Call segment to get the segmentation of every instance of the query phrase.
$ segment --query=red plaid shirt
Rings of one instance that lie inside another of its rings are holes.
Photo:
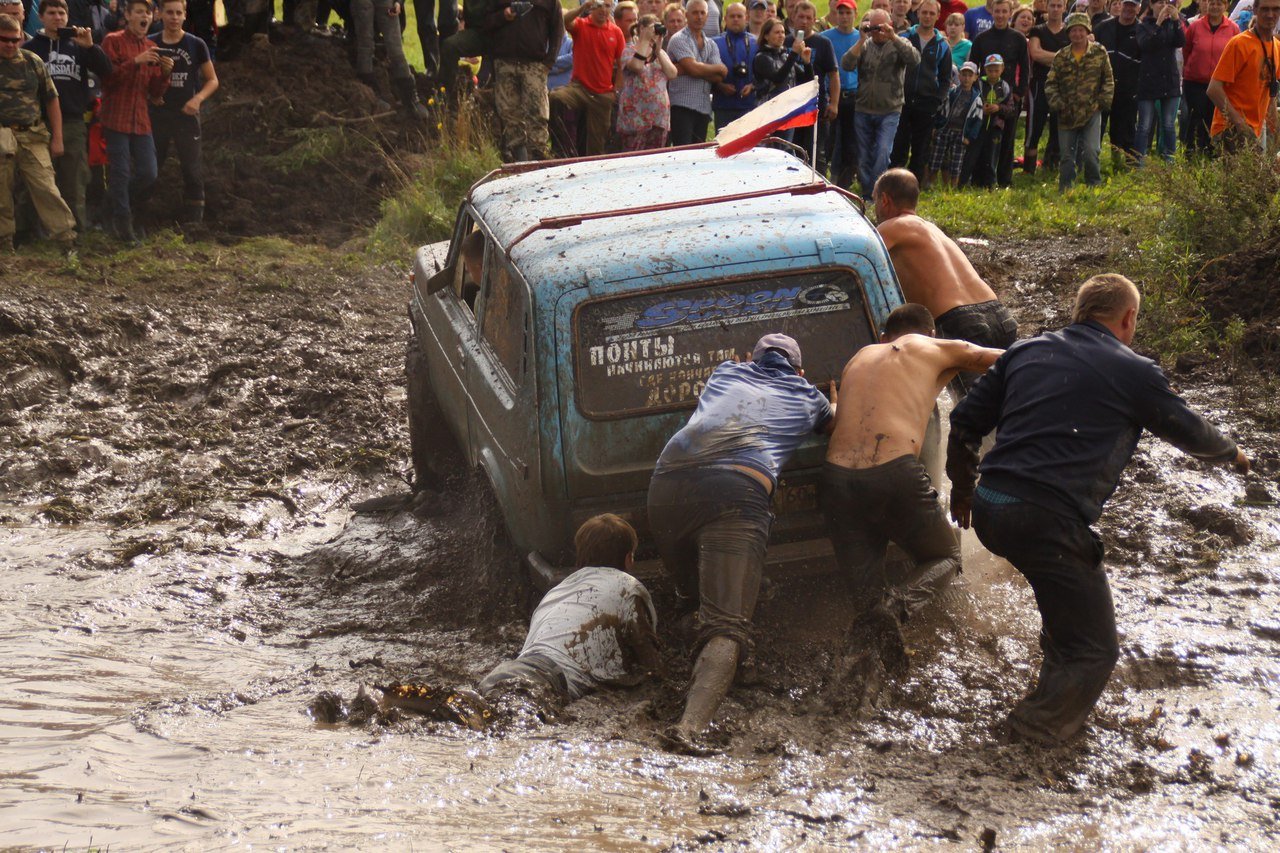
[[[149,135],[151,131],[148,102],[150,96],[160,97],[168,86],[168,75],[157,65],[137,64],[133,58],[154,45],[145,38],[139,38],[127,30],[107,34],[103,41],[102,48],[112,63],[113,71],[103,82],[102,104],[99,117],[104,129],[138,135]]]

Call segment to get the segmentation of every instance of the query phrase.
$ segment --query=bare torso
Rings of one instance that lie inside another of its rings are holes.
[[[894,342],[863,347],[845,366],[839,388],[840,401],[826,457],[828,463],[852,469],[871,468],[909,454],[918,455],[922,446],[925,430],[937,396],[958,370],[985,371],[1002,352],[963,342],[910,334],[897,338]]]
[[[878,228],[885,242],[907,301],[924,305],[935,318],[956,307],[995,300],[997,296],[979,275],[958,245],[933,224],[914,214],[902,214],[879,224]]]

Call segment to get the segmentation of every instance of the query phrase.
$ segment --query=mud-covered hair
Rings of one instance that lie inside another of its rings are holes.
[[[906,303],[893,310],[885,321],[884,336],[891,341],[903,335],[913,333],[927,335],[933,335],[935,331],[934,320],[929,310],[923,305],[916,303]]]
[[[574,537],[576,568],[599,566],[625,570],[627,557],[633,553],[638,545],[638,537],[633,527],[624,519],[614,513],[603,513],[590,518],[581,525]]]
[[[1118,319],[1131,307],[1138,307],[1141,299],[1137,286],[1127,277],[1112,273],[1094,275],[1084,283],[1078,291],[1072,315],[1072,323],[1079,323],[1091,320],[1105,321]]]
[[[918,178],[910,171],[903,168],[895,168],[885,171],[876,182],[872,194],[873,199],[880,195],[886,195],[899,208],[914,210],[918,204],[920,192]]]

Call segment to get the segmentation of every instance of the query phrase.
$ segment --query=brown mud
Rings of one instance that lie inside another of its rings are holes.
[[[461,474],[446,493],[378,512],[352,513],[353,503],[408,491],[403,366],[406,284],[403,275],[269,240],[247,242],[226,257],[206,245],[150,245],[148,254],[89,259],[77,270],[34,258],[0,298],[0,642],[0,733],[0,846],[279,846],[650,849],[934,846],[941,842],[1012,849],[1274,847],[1280,835],[1280,621],[1280,521],[1274,508],[1244,501],[1243,481],[1145,438],[1102,523],[1122,634],[1123,660],[1085,734],[1054,751],[1010,742],[1001,720],[1034,676],[1038,622],[1026,583],[966,537],[964,583],[907,627],[908,673],[885,687],[872,714],[859,716],[823,695],[850,604],[835,577],[778,580],[760,606],[753,672],[730,693],[711,737],[724,754],[694,759],[663,752],[657,734],[676,717],[689,669],[664,583],[654,585],[671,674],[667,680],[576,701],[545,726],[529,715],[488,735],[411,715],[332,725],[312,704],[326,690],[348,703],[362,683],[471,684],[522,644],[527,597],[484,488]],[[1109,259],[1107,244],[1086,238],[1020,246],[966,245],[1029,334],[1064,323],[1070,291]],[[1255,487],[1280,492],[1275,425],[1262,401],[1225,388],[1212,362],[1178,375],[1195,404],[1234,431],[1259,464]]]

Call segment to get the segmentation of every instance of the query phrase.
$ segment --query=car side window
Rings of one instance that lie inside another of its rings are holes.
[[[487,276],[481,310],[481,334],[514,384],[519,387],[523,378],[527,348],[527,299],[522,283],[509,264],[491,248],[486,254]]]
[[[476,301],[483,279],[483,270],[485,242],[484,234],[472,220],[468,217],[461,230],[462,234],[457,266],[457,272],[454,285],[454,292],[467,308],[474,314],[476,307]]]

